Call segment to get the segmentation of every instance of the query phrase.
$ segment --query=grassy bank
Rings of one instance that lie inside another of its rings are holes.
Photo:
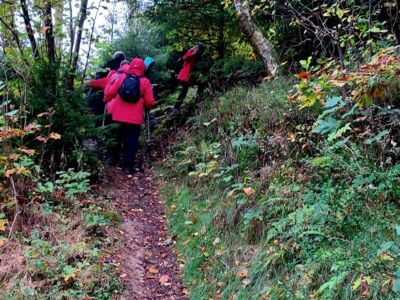
[[[354,122],[346,134],[331,138],[318,132],[317,116],[326,116],[328,110],[337,107],[336,112],[344,121],[351,107],[331,102],[317,109],[299,110],[298,105],[287,100],[287,93],[292,85],[288,78],[266,82],[255,88],[236,88],[217,99],[203,103],[195,117],[188,121],[190,131],[180,132],[173,146],[170,157],[157,168],[163,187],[163,197],[167,201],[172,233],[176,235],[176,248],[184,265],[185,281],[190,290],[192,299],[397,299],[399,287],[399,225],[400,167],[396,162],[398,148],[393,136],[397,131],[390,127],[390,134],[379,137],[379,132],[362,137]],[[362,122],[371,117],[380,128],[388,128],[391,117],[378,118],[384,111],[358,107],[353,109],[352,122],[364,115]],[[356,125],[364,130],[365,123]]]

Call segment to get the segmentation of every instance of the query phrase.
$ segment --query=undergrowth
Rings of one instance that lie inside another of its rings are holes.
[[[107,262],[114,251],[115,241],[107,235],[107,225],[115,225],[120,222],[110,203],[102,195],[90,190],[88,177],[90,173],[82,172],[75,172],[71,169],[64,172],[59,172],[56,181],[39,182],[30,203],[24,207],[23,215],[19,220],[20,229],[10,241],[3,237],[1,241],[0,268],[0,279],[2,294],[1,299],[110,299],[120,291],[120,283],[113,266]]]
[[[313,81],[312,75],[300,76],[301,83],[294,98],[301,98],[301,103],[290,101],[286,95],[291,88],[291,78],[282,78],[266,82],[255,88],[235,88],[218,99],[201,104],[201,113],[189,120],[187,131],[180,133],[172,147],[171,155],[158,168],[173,234],[177,236],[176,241],[179,258],[184,264],[185,281],[194,299],[398,299],[400,290],[400,222],[398,201],[400,194],[398,83],[385,80],[398,72],[399,64],[376,62],[382,59],[392,61],[380,53],[365,69],[381,68],[366,83],[362,73],[356,77],[334,78],[332,74],[326,74]],[[365,105],[365,101],[377,103]]]

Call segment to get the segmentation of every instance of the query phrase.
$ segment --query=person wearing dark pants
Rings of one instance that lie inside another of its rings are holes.
[[[120,126],[120,135],[121,137],[123,158],[122,165],[126,168],[130,170],[132,169],[134,164],[136,155],[138,150],[139,139],[141,131],[141,125],[134,124],[122,123]]]
[[[182,103],[186,97],[189,89],[189,82],[181,81],[182,90],[181,91],[177,99],[177,103]]]
[[[179,72],[177,79],[180,84],[182,85],[182,89],[180,93],[174,106],[174,109],[179,109],[187,95],[189,88],[190,82],[190,78],[197,61],[203,52],[204,52],[205,48],[204,44],[198,43],[193,47],[186,52],[182,58],[183,62],[182,68]]]
[[[105,89],[105,99],[111,99],[107,104],[107,110],[111,113],[113,122],[117,122],[119,126],[117,137],[118,146],[117,151],[122,147],[123,157],[122,167],[125,174],[131,174],[135,172],[133,165],[138,147],[138,142],[141,130],[141,126],[144,122],[144,115],[145,109],[149,109],[153,107],[155,103],[152,87],[150,81],[143,76],[145,69],[145,64],[142,59],[134,58],[129,66],[129,71],[116,76],[114,80],[109,80]],[[140,95],[139,99],[133,102],[125,101],[121,95],[121,91],[126,87],[124,82],[129,74],[136,75],[140,82],[135,86],[140,89]]]

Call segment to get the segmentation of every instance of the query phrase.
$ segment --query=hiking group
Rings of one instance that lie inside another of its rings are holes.
[[[149,79],[153,71],[153,67],[155,63],[154,59],[148,57],[143,60],[140,58],[134,58],[130,61],[126,59],[123,52],[117,51],[112,58],[104,67],[108,71],[96,73],[95,79],[88,81],[88,85],[90,89],[88,93],[89,105],[94,114],[99,116],[104,115],[102,125],[116,124],[110,131],[111,136],[115,139],[116,142],[107,147],[107,163],[112,166],[119,164],[121,151],[122,153],[122,159],[121,163],[122,169],[125,174],[132,174],[136,172],[134,165],[139,143],[139,138],[144,120],[145,111],[154,107],[156,103],[153,91],[153,87]],[[187,51],[176,63],[178,72],[176,86],[181,85],[182,89],[173,108],[174,111],[179,110],[189,90],[190,77],[198,59],[204,50],[204,44],[198,43]],[[100,96],[94,96],[101,90]]]

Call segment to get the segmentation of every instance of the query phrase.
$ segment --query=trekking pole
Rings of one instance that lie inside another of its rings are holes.
[[[106,126],[105,125],[105,121],[107,112],[106,109],[106,105],[104,108],[103,114],[102,127]]]
[[[146,124],[147,130],[147,143],[150,143],[151,142],[151,138],[150,121],[150,112],[147,108],[146,110],[146,120],[147,126]]]

